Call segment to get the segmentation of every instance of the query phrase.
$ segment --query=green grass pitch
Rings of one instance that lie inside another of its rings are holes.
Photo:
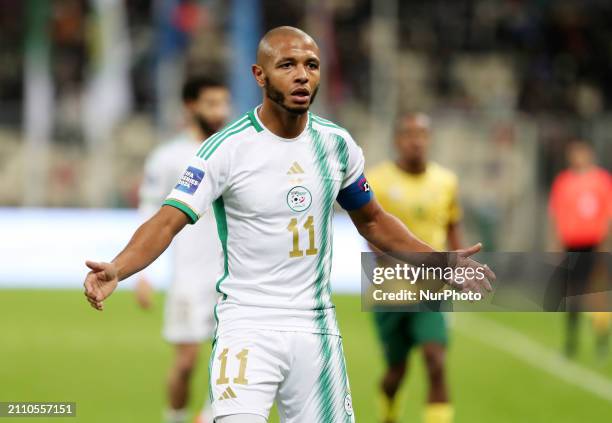
[[[165,378],[172,350],[160,337],[163,296],[157,295],[155,309],[147,312],[138,309],[130,292],[120,290],[108,301],[104,312],[95,312],[86,302],[80,290],[0,290],[0,401],[76,401],[77,418],[1,418],[2,422],[102,422],[107,423],[160,422],[164,406]],[[458,313],[452,316],[451,343],[449,355],[449,380],[456,411],[456,422],[608,422],[612,415],[612,400],[589,390],[584,379],[573,383],[568,369],[560,368],[566,379],[541,369],[538,356],[522,356],[487,341],[479,322],[492,322],[523,336],[550,352],[559,351],[562,344],[564,316],[560,314],[479,314],[473,322]],[[377,384],[384,367],[369,315],[360,311],[360,299],[353,296],[336,296],[339,322],[342,330],[357,422],[377,423]],[[402,422],[420,422],[426,390],[425,374],[420,355],[416,352],[411,356],[410,377],[400,393],[404,401]],[[604,388],[612,383],[612,359],[602,364],[595,359],[592,332],[585,317],[581,326],[581,351],[573,365],[604,380]],[[206,345],[195,377],[192,409],[199,409],[207,392],[207,362],[210,346]],[[279,421],[273,413],[270,422]]]

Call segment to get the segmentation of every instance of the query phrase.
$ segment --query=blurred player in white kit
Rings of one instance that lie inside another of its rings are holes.
[[[215,326],[213,311],[218,295],[214,286],[222,270],[222,252],[212,208],[199,219],[197,224],[178,234],[174,241],[172,255],[172,280],[167,293],[164,313],[163,338],[175,346],[175,354],[168,377],[167,386],[168,409],[165,414],[165,422],[170,423],[188,422],[188,406],[191,379],[196,367],[201,343],[213,337]],[[140,191],[139,211],[145,221],[157,212],[167,195],[183,172],[188,161],[197,151],[202,142],[221,128],[226,122],[230,113],[230,96],[227,87],[218,81],[203,77],[193,77],[186,80],[182,90],[182,97],[187,119],[186,128],[179,134],[153,151],[146,161],[144,178]],[[152,305],[152,286],[144,272],[136,284],[136,299],[144,309]],[[198,421],[204,423],[213,422],[206,406]]]

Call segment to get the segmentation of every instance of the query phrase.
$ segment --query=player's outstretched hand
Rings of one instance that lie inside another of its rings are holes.
[[[483,291],[492,292],[491,282],[495,281],[496,277],[493,271],[485,264],[483,265],[469,257],[481,251],[482,245],[479,243],[470,247],[455,251],[457,260],[455,268],[463,268],[463,282],[451,281],[451,285],[455,288],[463,292],[483,293]],[[471,272],[466,269],[473,269]]]
[[[116,266],[112,263],[86,261],[86,265],[92,270],[87,275],[84,284],[84,293],[91,306],[99,311],[103,311],[103,302],[116,288],[119,281]]]

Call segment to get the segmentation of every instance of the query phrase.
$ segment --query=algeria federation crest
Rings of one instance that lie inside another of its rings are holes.
[[[307,210],[310,206],[312,202],[312,196],[309,190],[302,186],[296,186],[291,188],[287,195],[287,203],[290,209],[296,212],[301,212]]]
[[[352,399],[350,394],[347,394],[344,400],[344,404],[345,412],[350,416],[352,416],[353,412]]]

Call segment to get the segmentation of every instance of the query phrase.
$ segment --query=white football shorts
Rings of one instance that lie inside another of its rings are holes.
[[[215,418],[238,414],[257,414],[267,419],[272,405],[276,401],[281,423],[354,423],[353,408],[342,345],[342,338],[336,335],[255,329],[234,329],[218,334],[214,342],[210,365],[210,398]]]
[[[216,292],[209,289],[176,290],[171,288],[168,292],[165,303],[163,328],[162,333],[164,339],[172,344],[189,343],[200,343],[209,339],[213,338],[216,325],[214,317],[214,309],[218,296]]]

